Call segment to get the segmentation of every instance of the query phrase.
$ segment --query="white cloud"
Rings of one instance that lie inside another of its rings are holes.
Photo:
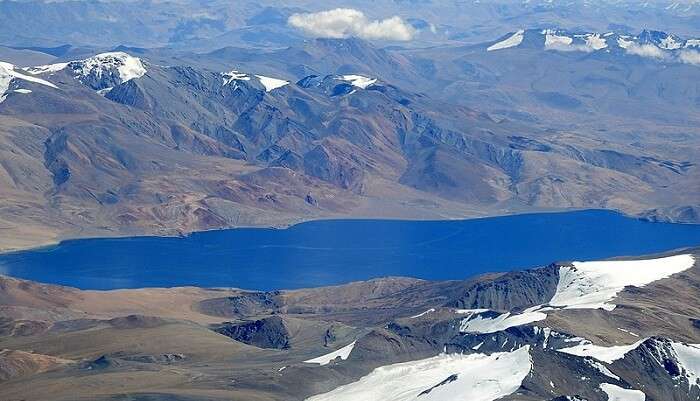
[[[679,60],[684,63],[696,65],[700,65],[700,52],[693,50],[685,50],[680,52],[679,56]]]
[[[662,59],[666,58],[666,53],[661,49],[654,45],[650,44],[637,44],[631,43],[626,47],[626,51],[628,54],[637,55],[643,57],[653,58],[658,59]]]
[[[415,29],[397,16],[381,20],[369,20],[361,10],[344,8],[335,9],[313,13],[294,14],[289,17],[288,24],[312,36],[330,38],[344,38],[355,36],[363,39],[376,40],[388,40],[407,41],[412,39],[415,33]]]

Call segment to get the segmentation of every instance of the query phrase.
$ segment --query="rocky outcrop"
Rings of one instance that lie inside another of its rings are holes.
[[[218,333],[224,335],[236,341],[261,348],[286,349],[290,349],[290,334],[283,319],[277,316],[273,316],[264,319],[241,323],[225,323],[213,329]]]
[[[0,351],[0,382],[6,380],[27,376],[34,374],[41,373],[60,368],[74,363],[74,361],[47,355],[16,350],[4,349]]]
[[[474,283],[467,287],[462,295],[450,301],[445,305],[465,309],[482,308],[507,311],[518,309],[525,309],[532,306],[547,303],[555,293],[559,277],[559,265],[553,264],[544,268],[506,273],[495,279]]]
[[[213,316],[230,317],[241,317],[275,313],[284,304],[280,292],[251,292],[231,297],[210,299],[201,301],[198,306],[199,310],[205,313]]]

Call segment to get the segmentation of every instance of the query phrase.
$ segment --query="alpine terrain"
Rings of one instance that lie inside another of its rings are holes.
[[[0,0],[0,401],[700,401],[700,77],[700,0],[331,0],[324,2],[304,0]]]

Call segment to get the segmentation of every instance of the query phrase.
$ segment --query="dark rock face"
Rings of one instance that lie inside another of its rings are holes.
[[[376,329],[358,340],[348,360],[366,364],[386,364],[387,358],[389,358],[389,363],[393,363],[424,358],[435,355],[439,350],[439,345],[437,341],[432,341],[429,339],[396,333],[390,330]]]
[[[336,337],[335,330],[334,326],[330,326],[326,331],[324,335],[324,346],[328,347],[330,344],[336,341]]]
[[[611,366],[622,378],[631,383],[638,383],[639,388],[644,388],[647,399],[675,401],[695,400],[700,399],[700,387],[690,381],[692,377],[684,372],[679,365],[677,356],[671,345],[670,340],[663,338],[653,337],[646,340],[635,349],[627,353],[622,359],[615,361]]]
[[[434,386],[429,389],[425,390],[419,394],[419,397],[423,395],[426,395],[436,388],[453,382],[457,380],[458,379],[458,375],[457,374],[453,374],[441,382]]]
[[[316,206],[318,205],[318,202],[316,198],[310,193],[308,193],[305,199],[306,202],[311,205]]]
[[[226,323],[214,329],[218,333],[227,336],[234,340],[261,348],[286,349],[290,349],[290,336],[283,319],[277,316],[274,316],[264,319],[238,324],[230,323]]]
[[[119,367],[123,365],[123,363],[120,359],[114,358],[108,355],[103,355],[98,358],[92,361],[87,362],[82,365],[83,370],[84,369],[90,370],[114,368]]]
[[[506,273],[494,280],[479,282],[466,289],[462,296],[449,302],[447,306],[470,309],[475,308],[483,308],[508,311],[514,309],[523,309],[536,305],[547,303],[555,293],[559,277],[559,265],[553,264],[540,269]]]
[[[199,307],[200,310],[212,316],[231,317],[241,316],[241,317],[273,313],[283,306],[283,302],[279,291],[271,292],[252,292],[233,297],[210,299],[200,302]]]

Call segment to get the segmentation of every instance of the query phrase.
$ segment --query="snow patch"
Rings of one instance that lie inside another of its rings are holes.
[[[642,287],[655,281],[663,279],[692,267],[696,261],[692,255],[686,254],[655,259],[643,260],[615,261],[573,262],[573,266],[560,266],[559,280],[555,294],[548,304],[552,306],[556,306],[568,309],[602,309],[610,311],[614,309],[616,305],[609,303],[627,286]]]
[[[587,34],[585,37],[586,43],[586,47],[587,47],[593,50],[600,50],[608,47],[607,43],[605,38],[599,34],[595,33],[593,34]]]
[[[28,89],[16,89],[12,92],[23,94],[27,94],[32,93],[32,91]]]
[[[233,70],[226,73],[222,73],[222,76],[224,81],[223,85],[227,85],[235,81],[239,81],[240,80],[245,81],[249,81],[250,80],[250,76],[244,73],[242,73],[236,70]]]
[[[545,35],[545,49],[553,49],[555,50],[565,48],[572,44],[573,38],[557,34],[557,31],[548,29],[541,32]]]
[[[632,46],[636,43],[627,36],[622,36],[618,38],[617,42],[619,47],[625,49],[627,49]]]
[[[467,333],[493,333],[502,331],[508,328],[522,325],[546,319],[547,315],[540,312],[528,312],[514,315],[507,313],[499,315],[494,318],[486,317],[476,314],[471,315],[461,321],[460,332]]]
[[[520,45],[524,38],[524,30],[519,30],[506,39],[492,45],[487,48],[487,51],[491,51],[498,50],[515,47]]]
[[[348,82],[352,85],[360,88],[365,90],[369,86],[377,82],[377,79],[365,77],[360,75],[342,75],[341,79]]]
[[[637,348],[637,347],[647,339],[643,339],[635,343],[629,345],[617,346],[600,346],[592,344],[589,340],[582,340],[580,344],[572,347],[559,349],[557,351],[573,355],[584,357],[588,356],[603,362],[610,363],[622,358],[629,352]]]
[[[459,314],[475,314],[482,313],[490,310],[488,309],[456,309],[455,308],[454,313]]]
[[[593,360],[587,359],[586,358],[586,362],[591,366],[596,369],[603,374],[611,378],[619,381],[620,377],[612,373],[606,366],[599,362]]]
[[[54,88],[57,88],[57,86],[45,80],[21,73],[15,70],[15,65],[5,62],[0,62],[0,103],[4,101],[8,90],[13,79],[18,79],[47,86]]]
[[[57,63],[55,64],[43,65],[31,67],[25,67],[24,70],[31,74],[36,75],[47,73],[54,73],[62,70],[66,68],[70,63]]]
[[[672,35],[668,35],[663,39],[659,42],[659,47],[663,49],[670,50],[674,50],[678,49],[682,47],[682,43],[681,43],[675,39]]]
[[[691,386],[693,385],[700,386],[700,344],[694,344],[696,345],[678,343],[672,342],[672,347],[676,354],[678,362],[683,366],[687,378]]]
[[[625,389],[621,387],[611,384],[607,383],[602,383],[600,386],[601,390],[606,393],[608,397],[608,401],[645,401],[646,397],[642,391],[638,390],[633,390]]]
[[[420,318],[421,317],[430,313],[435,312],[435,309],[433,308],[431,308],[427,310],[426,311],[416,315],[410,317],[410,319]]]
[[[441,354],[431,358],[379,367],[358,381],[338,388],[330,392],[309,398],[306,401],[405,401],[418,399],[424,401],[441,401],[459,399],[474,401],[493,401],[514,393],[531,370],[532,362],[529,353],[529,346],[525,346],[513,351],[488,355],[480,354],[463,355],[459,354]]]
[[[618,330],[626,333],[631,335],[635,337],[639,337],[639,335],[635,333],[625,329],[621,328],[617,328]]]
[[[328,364],[332,361],[339,357],[341,360],[345,360],[348,358],[354,347],[356,342],[352,342],[352,343],[335,351],[321,356],[316,358],[304,361],[304,363],[317,364],[322,366]]]
[[[284,80],[265,76],[261,75],[253,75],[264,87],[267,93],[275,89],[280,88],[289,84],[289,81]],[[237,81],[251,81],[251,75],[235,70],[231,70],[231,71],[223,73],[221,75],[223,79],[223,86],[228,85]]]
[[[266,92],[270,92],[275,89],[283,87],[289,84],[289,81],[264,76],[260,75],[254,75],[259,79],[261,83],[265,88]]]

